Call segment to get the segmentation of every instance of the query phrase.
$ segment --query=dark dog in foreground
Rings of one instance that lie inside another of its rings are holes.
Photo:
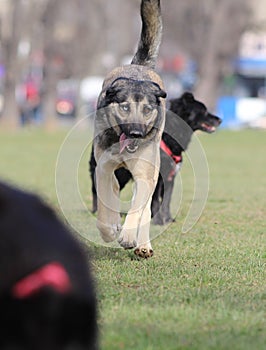
[[[170,212],[170,204],[174,183],[175,177],[182,164],[182,153],[186,150],[188,146],[194,131],[199,130],[209,133],[214,132],[221,122],[220,118],[209,113],[205,105],[199,101],[195,100],[193,94],[186,92],[179,98],[174,99],[170,101],[169,111],[166,114],[166,120],[160,148],[160,155],[161,161],[159,178],[153,196],[151,205],[153,220],[154,224],[163,225],[173,221]],[[95,188],[95,160],[92,152],[90,162],[90,169],[92,182],[93,204],[93,212],[97,211],[97,196]],[[121,191],[131,178],[130,172],[124,168],[119,168],[115,173],[119,183]]]
[[[96,300],[93,280],[89,268],[86,256],[78,243],[67,229],[57,218],[52,210],[48,207],[37,197],[4,184],[0,182],[0,315],[0,348],[4,350],[74,350],[97,349]]]
[[[142,0],[141,5],[142,31],[137,51],[130,65],[119,67],[110,72],[105,79],[98,101],[95,119],[94,155],[97,165],[95,171],[96,178],[98,214],[97,219],[97,226],[104,241],[110,242],[116,239],[123,248],[128,249],[135,248],[135,254],[146,259],[153,255],[149,234],[151,214],[150,206],[154,190],[156,186],[159,172],[160,152],[160,142],[165,120],[165,100],[166,95],[161,79],[154,70],[160,44],[162,31],[162,25],[160,5],[160,0]],[[121,226],[119,191],[119,184],[115,176],[115,171],[122,166],[129,170],[135,183],[135,190],[131,207],[126,216],[123,226]]]

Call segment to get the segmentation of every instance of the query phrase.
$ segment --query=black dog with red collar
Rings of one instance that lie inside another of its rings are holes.
[[[186,91],[180,98],[174,99],[169,102],[170,106],[166,116],[165,128],[162,138],[160,154],[161,158],[160,173],[156,188],[152,200],[152,212],[154,224],[163,225],[173,221],[170,211],[170,205],[174,184],[175,177],[182,165],[182,153],[187,149],[193,134],[197,129],[209,133],[214,132],[221,122],[220,118],[209,113],[205,105],[199,101],[195,100],[193,95]]]

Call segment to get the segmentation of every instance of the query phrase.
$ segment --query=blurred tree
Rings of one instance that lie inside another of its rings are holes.
[[[185,52],[197,63],[199,78],[195,91],[196,96],[204,101],[210,108],[214,108],[218,93],[218,88],[223,76],[229,72],[232,66],[232,61],[235,57],[237,53],[240,36],[250,23],[252,15],[251,6],[251,2],[247,0],[184,0],[179,0],[178,5],[175,0],[169,0],[165,8],[164,14],[165,32],[164,37],[167,37],[168,48],[170,46],[178,51]]]
[[[8,19],[6,19],[9,24],[7,29],[4,34],[2,33],[1,37],[3,53],[3,62],[5,66],[4,93],[3,92],[4,102],[2,113],[0,120],[1,127],[7,129],[16,129],[19,125],[19,112],[18,107],[16,101],[15,91],[18,80],[19,66],[17,57],[21,26],[21,0],[11,0],[9,4],[8,11]]]
[[[53,131],[57,126],[57,119],[55,106],[56,104],[56,90],[58,78],[58,70],[56,58],[58,50],[57,47],[57,43],[55,39],[55,27],[59,9],[59,0],[49,0],[42,16],[43,34],[43,48],[44,56],[43,79],[43,108],[44,122],[45,126],[48,131]]]
[[[43,105],[45,124],[48,129],[55,129],[57,122],[55,110],[56,88],[59,79],[72,78],[80,80],[89,75],[103,75],[108,71],[121,63],[123,57],[128,55],[132,56],[135,50],[140,32],[141,24],[139,13],[140,0],[109,0],[6,0],[9,9],[8,18],[1,18],[9,24],[10,31],[1,37],[2,49],[6,71],[6,79],[4,92],[5,98],[5,106],[0,122],[11,127],[19,126],[19,118],[15,100],[15,86],[21,77],[26,65],[30,65],[31,59],[30,54],[21,64],[21,57],[17,54],[19,43],[24,40],[30,43],[30,53],[43,51],[44,57]],[[251,3],[247,0],[173,0],[161,1],[164,26],[163,44],[160,52],[163,57],[184,53],[197,63],[199,78],[195,92],[197,97],[203,99],[209,107],[213,107],[218,93],[218,86],[221,79],[230,70],[232,58],[236,55],[240,35],[249,23],[251,13],[250,9]]]
[[[132,14],[132,7],[138,8],[138,2],[121,2],[121,0],[115,0],[106,3],[106,0],[77,0],[74,2],[71,0],[64,0],[64,6],[62,6],[62,0],[48,0],[42,17],[43,33],[44,67],[44,110],[45,124],[48,129],[54,129],[57,120],[55,112],[55,108],[56,86],[58,79],[69,78],[80,80],[89,75],[102,75],[120,63],[122,57],[132,50],[131,35],[134,27],[133,22],[135,18]],[[130,30],[121,31],[121,25],[126,28],[131,21]],[[122,12],[124,16],[119,15]]]

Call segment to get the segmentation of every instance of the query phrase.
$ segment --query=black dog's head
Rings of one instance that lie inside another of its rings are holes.
[[[205,132],[210,133],[214,132],[219,125],[221,124],[222,120],[218,117],[209,113],[206,107],[202,102],[198,101],[194,98],[193,93],[185,92],[180,98],[174,99],[170,101],[170,110],[180,117],[190,126],[193,131],[200,130]]]
[[[130,152],[134,152],[137,148],[137,140],[146,137],[151,131],[151,130],[160,126],[162,117],[160,108],[161,104],[160,98],[166,98],[166,93],[160,87],[159,85],[151,81],[142,81],[125,78],[117,78],[107,90],[104,101],[104,107],[110,107],[109,120],[111,124],[120,128],[120,144],[122,144],[120,151],[121,153],[125,147]]]
[[[54,350],[77,349],[96,349],[97,328],[96,323],[96,298],[94,292],[94,285],[87,262],[87,258],[78,242],[56,216],[54,212],[36,196],[14,188],[0,182],[0,316],[0,349],[49,349]]]

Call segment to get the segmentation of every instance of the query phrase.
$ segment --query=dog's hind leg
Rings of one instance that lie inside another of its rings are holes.
[[[97,227],[99,230],[104,241],[109,242],[114,241],[117,237],[121,229],[120,219],[120,211],[119,188],[119,184],[114,174],[114,169],[111,164],[105,163],[99,163],[96,168],[97,188],[98,210],[97,223]]]
[[[161,209],[160,207],[161,217],[163,222],[162,224],[173,222],[175,220],[171,217],[170,208],[170,204],[173,190],[174,184],[174,179],[170,180],[172,181],[168,181],[164,183],[164,191],[162,200]]]
[[[152,197],[151,210],[152,212],[153,224],[158,225],[162,225],[164,224],[163,219],[161,213],[161,194],[163,193],[164,189],[164,185],[162,177],[159,174],[159,178],[157,183],[156,188]]]

